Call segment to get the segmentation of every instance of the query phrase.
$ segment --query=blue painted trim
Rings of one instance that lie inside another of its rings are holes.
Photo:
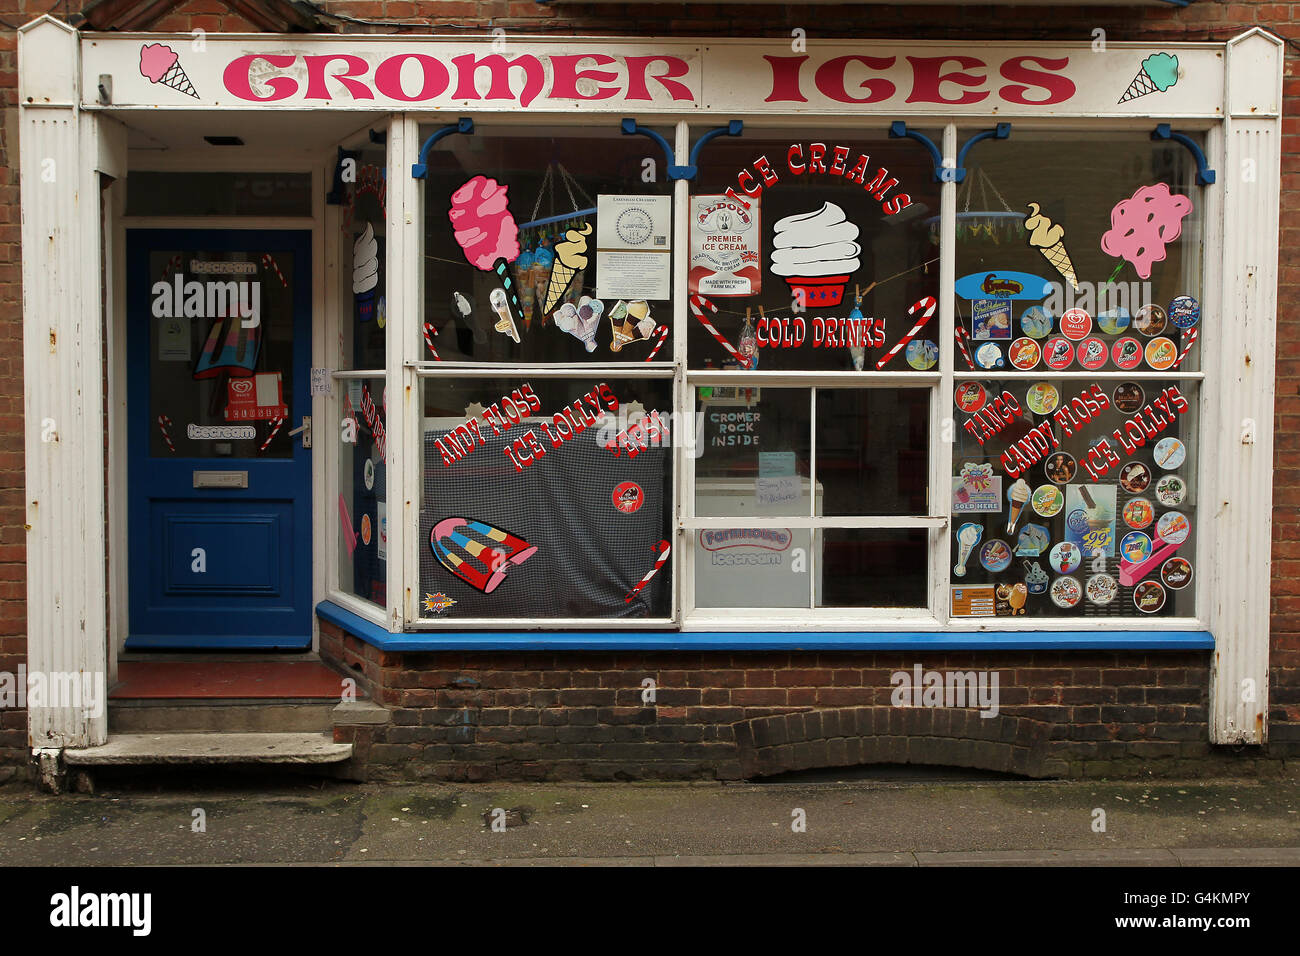
[[[1214,170],[1208,168],[1208,160],[1198,143],[1190,137],[1184,134],[1171,131],[1170,123],[1163,123],[1157,125],[1151,136],[1151,140],[1170,140],[1180,143],[1192,154],[1197,166],[1197,184],[1202,186],[1214,184],[1216,180],[1216,174]]]
[[[953,172],[952,182],[962,183],[966,175],[965,162],[966,155],[974,144],[983,140],[991,138],[1000,139],[1008,139],[1011,133],[1011,126],[1009,122],[997,123],[994,129],[982,131],[973,135],[959,150],[956,161],[956,168]]]
[[[1210,631],[1122,631],[1018,632],[731,632],[623,631],[456,631],[393,633],[327,600],[317,606],[318,617],[385,651],[605,650],[756,651],[785,650],[980,651],[1043,650],[1211,650],[1216,646]]]
[[[670,180],[694,180],[698,171],[698,159],[703,147],[710,141],[719,136],[740,136],[743,132],[743,121],[731,119],[725,127],[720,127],[709,130],[702,134],[690,151],[689,165],[684,166],[676,165],[674,150],[664,137],[656,131],[639,126],[634,118],[627,117],[621,121],[621,130],[626,135],[641,135],[650,138],[660,146],[665,155],[667,171]]]
[[[421,147],[418,162],[412,166],[412,177],[418,179],[425,179],[428,173],[427,162],[430,151],[437,142],[444,137],[456,133],[471,135],[474,131],[474,124],[472,119],[467,117],[461,117],[456,123],[447,125],[434,131]]]
[[[543,226],[565,221],[576,218],[597,214],[598,209],[594,207],[586,209],[578,210],[570,213],[542,218],[529,222],[518,224],[518,229],[524,229]]]
[[[944,169],[942,153],[938,146],[924,134],[908,129],[906,123],[902,121],[895,121],[890,124],[889,133],[890,138],[911,138],[924,146],[931,156],[934,168],[933,177],[935,182],[942,182],[945,172],[951,172]]]

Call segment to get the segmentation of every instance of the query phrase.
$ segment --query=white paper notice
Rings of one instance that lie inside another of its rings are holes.
[[[311,375],[310,383],[311,385],[311,394],[315,394],[332,395],[332,386],[331,377],[333,369],[313,367],[310,371]]]
[[[756,479],[756,495],[760,506],[772,506],[800,500],[800,481],[797,475],[761,478]]]
[[[597,296],[604,299],[626,299],[665,300],[670,297],[672,209],[672,198],[667,196],[599,195],[596,232],[597,264]]]
[[[158,343],[158,361],[183,361],[187,362],[191,360],[190,323],[188,319],[177,317],[160,319]]]

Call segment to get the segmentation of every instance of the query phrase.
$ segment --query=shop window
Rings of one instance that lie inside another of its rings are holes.
[[[422,356],[446,362],[583,364],[621,362],[671,362],[672,198],[662,153],[647,139],[622,135],[614,119],[582,127],[512,128],[480,124],[472,135],[450,136],[429,153],[423,191],[424,218]],[[437,126],[420,127],[422,140],[433,134]]]
[[[819,608],[928,609],[929,531],[943,522],[929,493],[934,388],[939,379],[938,234],[928,223],[939,215],[939,192],[927,154],[913,142],[855,131],[819,129],[814,137],[806,131],[759,131],[709,144],[692,191],[687,365],[701,437],[687,463],[693,474],[689,543],[693,550],[693,607],[700,609],[807,611]]]
[[[385,373],[388,324],[387,295],[387,189],[385,148],[358,142],[349,150],[351,163],[337,196],[338,264],[334,293],[339,315],[336,364],[339,373],[333,382],[340,421],[328,441],[339,441],[338,484],[338,586],[341,591],[381,606],[386,605],[388,562],[387,531],[388,513],[387,476],[390,454],[386,427],[388,400]]]
[[[663,620],[672,616],[672,574],[655,572],[672,536],[672,378],[604,378],[590,375],[556,376],[425,377],[421,459],[419,578],[422,619],[462,623],[476,619]]]
[[[1015,143],[981,145],[957,194],[956,323],[967,344],[956,364],[950,551],[952,616],[1002,614],[1031,617],[1194,617],[1196,551],[1202,215],[1191,155],[1179,145],[1154,144],[1143,134],[1016,134]]]

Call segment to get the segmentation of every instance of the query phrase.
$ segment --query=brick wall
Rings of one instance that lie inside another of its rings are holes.
[[[324,642],[334,658],[359,665],[380,700],[395,694],[399,722],[375,737],[375,763],[430,774],[633,774],[654,760],[662,775],[731,777],[747,771],[849,752],[845,713],[874,730],[890,670],[912,665],[914,656],[857,654],[777,655],[386,655],[336,636]],[[1168,6],[1100,8],[829,6],[718,4],[536,4],[503,0],[421,3],[404,0],[325,0],[317,5],[344,32],[456,33],[498,26],[522,33],[645,35],[732,35],[786,37],[798,26],[816,38],[842,36],[930,39],[1090,39],[1100,27],[1108,40],[1224,40],[1255,24],[1300,38],[1299,4],[1198,1],[1183,9]],[[1220,754],[1204,743],[1208,655],[1127,654],[915,655],[927,668],[996,667],[1003,672],[1007,740],[986,740],[990,730],[947,727],[990,761],[1053,773],[1089,774],[1149,765],[1176,772],[1190,760],[1241,769],[1255,757]],[[1300,338],[1300,267],[1287,260],[1300,241],[1300,88],[1294,48],[1286,58],[1275,480],[1270,733],[1273,753],[1300,753]],[[18,199],[9,121],[0,133],[0,585],[0,670],[13,670],[24,657],[25,597]],[[0,98],[8,115],[16,109],[15,27],[46,11],[28,0],[0,0]],[[154,24],[154,31],[252,31],[252,27],[217,0],[184,3]],[[0,762],[24,759],[25,719],[19,712],[0,712]],[[907,741],[938,739],[934,718],[885,716],[880,728]],[[623,685],[630,674],[666,676],[654,716],[639,708],[639,682]],[[781,717],[781,726],[743,722],[788,712],[843,707],[833,726]],[[1028,718],[1050,727],[1050,737],[1030,755],[1021,742]],[[447,740],[465,709],[477,713],[472,742]],[[481,683],[447,686],[463,669]],[[785,744],[759,744],[785,734]]]
[[[946,764],[1028,775],[1076,777],[1280,772],[1288,748],[1275,744],[1266,752],[1239,753],[1207,743],[1209,652],[874,653],[868,652],[800,653],[671,652],[385,653],[322,623],[321,653],[353,671],[368,694],[393,713],[388,727],[341,729],[338,739],[358,744],[374,779],[417,778],[469,781],[499,778],[616,780],[637,778],[736,779],[804,769],[876,762]],[[974,708],[893,707],[891,674],[919,663],[925,671],[998,671],[1000,709],[996,717],[982,718]],[[643,681],[655,680],[655,703],[643,701]]]

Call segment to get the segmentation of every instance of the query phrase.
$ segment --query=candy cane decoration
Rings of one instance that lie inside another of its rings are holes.
[[[441,361],[440,357],[433,344],[432,337],[438,333],[430,321],[423,326],[424,339],[435,361]]]
[[[670,546],[667,540],[661,540],[655,547],[658,556],[653,567],[625,597],[625,603],[629,603],[647,584],[666,562],[670,551]]]
[[[655,343],[645,361],[646,362],[652,361],[657,353],[663,345],[669,333],[669,328],[665,325],[660,325],[652,335],[658,335],[658,341]]]
[[[281,417],[275,419],[271,429],[270,433],[260,446],[259,452],[265,451],[268,447],[276,435],[283,424],[285,418]]]
[[[741,356],[737,349],[728,341],[704,315],[705,308],[713,313],[717,313],[717,308],[712,302],[700,295],[691,295],[689,301],[690,310],[696,318],[715,339],[733,358],[737,360],[742,368],[749,368],[751,364],[749,359]]]
[[[1172,368],[1177,369],[1185,358],[1196,341],[1198,336],[1198,328],[1193,328],[1184,332],[1182,338],[1182,349],[1176,360],[1173,364]]]
[[[169,434],[169,430],[173,423],[169,416],[165,415],[159,415],[157,420],[162,434],[163,439],[171,452],[175,453],[175,447]]]
[[[913,304],[908,311],[908,315],[913,315],[920,309],[924,308],[924,314],[911,329],[892,349],[878,360],[876,364],[877,370],[881,369],[908,344],[928,322],[932,317],[937,309],[937,300],[930,295]]]
[[[966,329],[964,324],[958,323],[955,327],[955,337],[961,353],[968,365],[969,369],[975,370],[976,366],[973,360],[967,343],[967,339],[970,333]]]
[[[167,279],[172,271],[180,267],[183,262],[182,254],[175,254],[168,262],[162,274],[162,279]]]
[[[287,282],[284,276],[274,258],[268,253],[263,253],[261,257],[262,264],[273,271],[279,279],[283,287],[287,287]]]

